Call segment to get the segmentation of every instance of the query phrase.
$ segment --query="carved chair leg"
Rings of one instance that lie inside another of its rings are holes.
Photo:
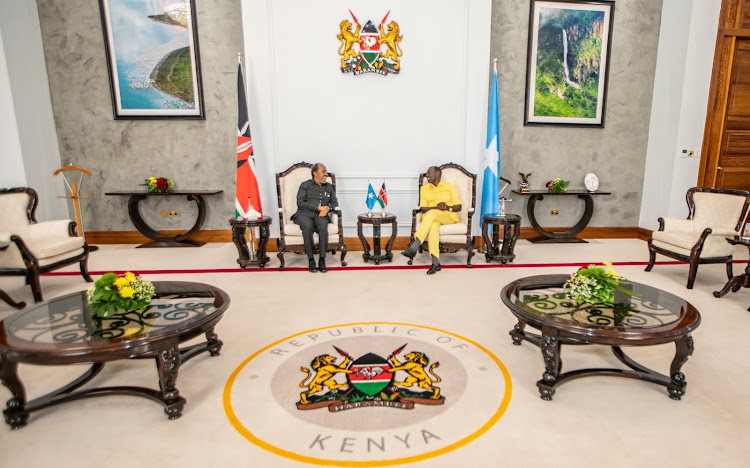
[[[651,245],[649,243],[649,263],[645,269],[646,273],[647,272],[651,271],[655,263],[656,253],[655,251],[651,249]]]
[[[467,268],[472,268],[471,260],[474,254],[474,252],[471,244],[467,242],[467,253],[468,251],[467,260]]]
[[[728,279],[731,280],[733,277],[733,271],[732,260],[730,259],[726,264],[726,270]]]
[[[39,272],[35,270],[29,270],[27,274],[27,283],[30,285],[35,302],[42,302],[43,300],[40,281]]]
[[[88,271],[88,250],[86,256],[86,257],[80,261],[80,270],[82,275],[86,282],[93,282],[93,280],[90,275]]]
[[[687,285],[687,289],[692,289],[694,285],[695,280],[699,263],[698,257],[690,260],[689,266],[690,265],[688,278]]]
[[[342,266],[346,266],[347,264],[344,260],[345,257],[347,253],[347,249],[345,245],[342,243],[340,246],[341,256],[340,261],[341,259],[341,264]]]
[[[284,250],[282,246],[278,251],[277,256],[279,258],[280,262],[279,270],[284,270],[285,266],[284,255]]]

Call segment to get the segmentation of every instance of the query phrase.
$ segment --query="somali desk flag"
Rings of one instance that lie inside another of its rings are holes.
[[[488,115],[488,121],[486,143],[486,149],[484,155],[483,188],[482,192],[481,215],[493,213],[497,213],[499,208],[499,188],[500,166],[499,123],[498,98],[497,71],[496,65],[498,60],[495,59]]]
[[[238,115],[236,189],[235,203],[236,215],[251,219],[256,219],[262,217],[262,209],[257,180],[253,147],[249,126],[249,121],[241,63],[238,68]]]
[[[370,182],[368,185],[368,192],[366,200],[366,204],[368,208],[368,209],[372,210],[377,200],[377,195],[372,186]]]

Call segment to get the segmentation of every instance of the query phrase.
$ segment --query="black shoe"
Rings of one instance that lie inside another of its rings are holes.
[[[438,262],[437,264],[432,264],[430,268],[428,269],[427,274],[430,275],[434,274],[439,271],[441,271],[441,266]]]
[[[413,258],[417,254],[419,246],[420,246],[421,242],[417,239],[415,239],[407,248],[407,249],[401,252],[401,254],[409,258]]]
[[[325,273],[327,272],[327,268],[325,263],[325,259],[320,257],[318,265],[318,269],[321,273]]]
[[[309,262],[309,272],[313,273],[317,272],[317,268],[314,259],[310,259]]]

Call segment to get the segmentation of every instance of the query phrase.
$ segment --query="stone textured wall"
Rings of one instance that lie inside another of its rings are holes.
[[[556,177],[571,181],[569,188],[583,188],[584,175],[592,171],[599,177],[601,191],[611,191],[612,195],[595,198],[595,211],[589,226],[638,226],[640,209],[662,6],[662,0],[619,0],[614,3],[614,21],[604,128],[584,128],[569,126],[524,126],[524,116],[530,0],[493,0],[491,44],[491,56],[498,59],[499,100],[501,127],[501,173],[518,187],[518,172],[531,173],[531,189],[543,189],[546,181]],[[536,206],[538,219],[543,226],[568,226],[579,218],[583,211],[583,204],[574,197],[548,197]],[[520,214],[525,218],[526,197],[511,193],[514,202],[509,205],[508,211]],[[560,216],[550,216],[550,209],[559,209]]]
[[[237,107],[237,52],[242,51],[243,40],[239,0],[201,0],[196,2],[200,57],[206,120],[114,120],[99,5],[97,0],[37,0],[61,158],[64,164],[72,163],[91,171],[92,176],[83,182],[83,192],[92,198],[81,202],[86,231],[134,231],[127,213],[127,197],[105,196],[106,191],[135,189],[149,176],[165,176],[174,180],[178,188],[195,189],[223,189],[223,194],[207,197],[209,212],[202,229],[229,229],[227,219],[234,215]],[[143,217],[156,229],[188,229],[193,223],[197,213],[195,203],[176,196],[143,201]],[[162,218],[158,213],[162,210],[177,210],[181,214],[176,218]]]

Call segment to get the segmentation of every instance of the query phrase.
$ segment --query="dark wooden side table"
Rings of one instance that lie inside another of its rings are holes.
[[[0,288],[0,298],[8,304],[15,308],[20,309],[24,308],[27,304],[24,302],[16,302],[4,291]],[[6,250],[10,245],[6,242],[0,242],[0,251]]]
[[[592,196],[597,195],[609,195],[612,193],[599,191],[591,192],[584,190],[569,190],[564,193],[550,193],[545,190],[533,190],[527,193],[523,193],[514,189],[512,192],[521,195],[531,195],[526,206],[528,219],[532,226],[542,237],[527,239],[533,243],[587,243],[587,241],[574,237],[579,233],[587,226],[591,219],[593,212],[594,205]],[[580,220],[572,227],[562,232],[551,232],[546,230],[540,226],[535,216],[535,206],[537,202],[543,200],[546,195],[553,196],[576,196],[584,201],[585,205],[584,212]]]
[[[236,262],[244,269],[249,265],[256,265],[263,269],[266,263],[270,261],[270,258],[266,256],[266,249],[269,237],[271,217],[263,215],[262,219],[253,219],[239,220],[233,217],[229,220],[232,231],[232,239],[240,255]],[[246,240],[246,229],[251,228],[259,228],[259,240],[257,252],[251,255]]]
[[[375,264],[379,265],[380,261],[386,259],[391,263],[393,258],[392,247],[397,234],[397,218],[395,214],[388,213],[384,216],[373,213],[371,217],[366,213],[358,215],[357,228],[358,237],[361,241],[364,251],[363,258],[366,263],[370,259],[374,260]],[[381,254],[381,225],[388,222],[392,227],[392,233],[385,249],[385,255]],[[373,228],[373,254],[370,253],[370,246],[366,238],[363,233],[363,224],[371,224]]]
[[[154,241],[137,247],[201,247],[204,243],[188,240],[200,227],[204,222],[206,214],[206,203],[203,197],[222,193],[224,190],[174,190],[164,193],[154,193],[141,190],[137,191],[118,191],[106,192],[105,195],[116,196],[129,196],[128,209],[132,223],[141,234]],[[166,236],[151,228],[143,219],[139,210],[139,202],[151,196],[186,196],[187,200],[196,202],[198,209],[198,215],[195,223],[189,231],[176,236]]]
[[[117,314],[105,319],[95,320],[88,311],[86,291],[61,296],[15,313],[0,321],[0,381],[12,393],[4,411],[5,421],[13,430],[27,425],[31,413],[67,402],[71,402],[91,397],[122,395],[143,397],[160,403],[170,420],[181,417],[186,402],[176,385],[178,374],[189,359],[206,352],[213,356],[219,356],[223,343],[214,330],[230,303],[230,298],[223,290],[207,284],[188,282],[156,281],[154,299],[145,309]],[[143,359],[155,359],[158,376],[158,387],[126,386],[90,386],[80,389],[97,376],[109,361]],[[91,365],[80,376],[50,393],[28,400],[25,385],[18,372],[19,364],[48,365],[82,364]],[[185,344],[201,335],[205,335],[205,341]]]
[[[722,290],[713,292],[713,295],[718,298],[723,296],[731,290],[736,293],[741,287],[750,288],[750,263],[749,262],[743,274],[731,278],[726,284]],[[750,237],[731,236],[726,238],[727,242],[734,245],[742,245],[747,246],[750,254]],[[750,306],[747,310],[750,311]]]
[[[515,259],[514,250],[515,244],[520,234],[520,227],[521,217],[514,214],[510,214],[500,215],[496,213],[493,213],[482,216],[483,223],[482,234],[484,239],[486,251],[485,256],[487,264],[492,260],[500,260],[504,266],[507,262],[511,262]],[[502,225],[503,235],[502,245],[500,245],[499,238],[499,229]],[[492,237],[489,236],[488,231],[490,226],[495,226],[492,233]]]
[[[635,294],[629,295],[616,290],[614,304],[577,304],[567,297],[567,291],[563,286],[570,276],[559,274],[521,278],[506,285],[501,292],[501,299],[519,321],[510,332],[514,346],[526,341],[540,347],[545,369],[537,384],[542,400],[551,400],[558,387],[571,380],[591,376],[608,376],[638,379],[666,387],[669,397],[678,401],[685,394],[687,383],[686,376],[680,369],[694,352],[694,343],[691,333],[699,326],[701,319],[699,312],[687,301],[657,288],[634,282],[628,288]],[[575,345],[587,348],[592,345],[609,346],[617,359],[629,369],[603,367],[571,370],[562,373],[561,345]],[[675,353],[666,376],[639,363],[625,353],[621,347],[661,345],[674,342]],[[541,333],[526,331],[527,325]]]

